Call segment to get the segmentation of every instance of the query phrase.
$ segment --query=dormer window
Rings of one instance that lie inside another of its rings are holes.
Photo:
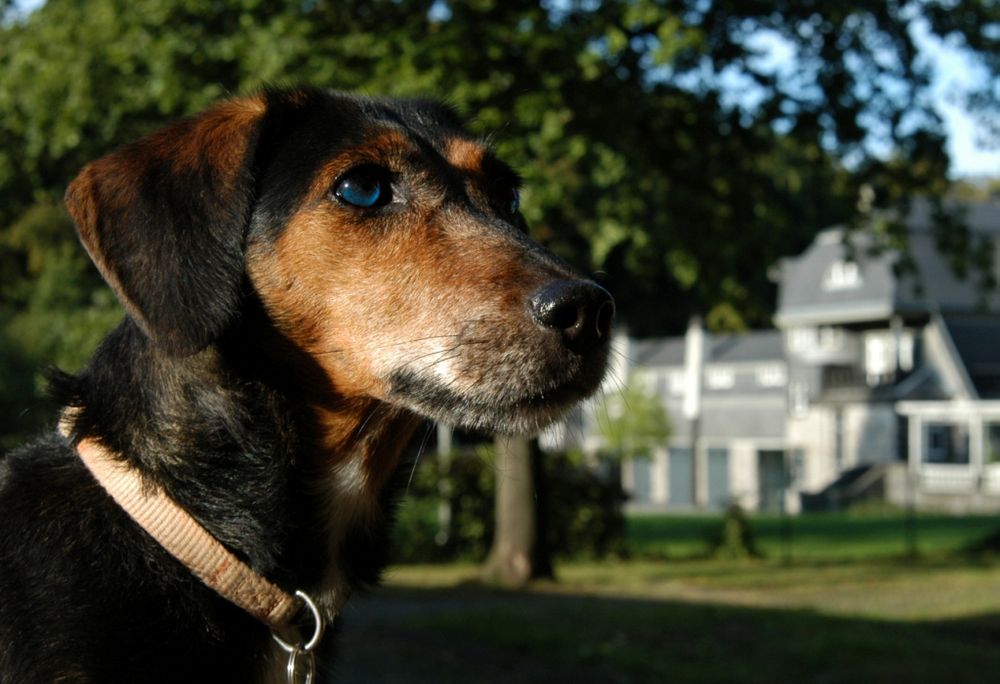
[[[706,376],[706,384],[708,388],[720,390],[733,388],[735,384],[735,374],[733,369],[728,367],[716,367],[707,369]]]
[[[831,291],[835,291],[853,289],[860,287],[862,283],[862,277],[858,263],[841,259],[832,263],[827,271],[822,284],[824,290]]]

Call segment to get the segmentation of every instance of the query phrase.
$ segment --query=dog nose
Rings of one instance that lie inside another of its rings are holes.
[[[529,306],[534,319],[541,325],[561,332],[566,346],[577,352],[587,351],[608,337],[615,310],[614,299],[605,289],[592,282],[577,280],[559,280],[544,286],[533,293],[529,299]]]

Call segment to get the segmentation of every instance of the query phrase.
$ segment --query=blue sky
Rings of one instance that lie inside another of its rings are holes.
[[[935,109],[943,121],[948,139],[947,144],[951,164],[950,173],[951,178],[1000,177],[1000,138],[989,145],[973,119],[962,106],[965,94],[988,83],[990,77],[986,68],[957,46],[930,35],[926,22],[918,20],[911,23],[910,31],[925,60],[929,63],[932,76],[931,98]],[[798,69],[794,48],[775,32],[764,31],[751,38],[754,48],[761,51],[759,68],[792,77]],[[734,92],[735,100],[746,99],[753,101],[752,93],[738,90],[742,82],[738,77],[731,80],[737,88]],[[871,147],[876,153],[890,153],[876,142]],[[878,122],[869,120],[862,125],[877,126]]]
[[[948,149],[951,162],[950,175],[954,178],[977,176],[1000,177],[1000,141],[996,141],[992,148],[986,146],[981,140],[977,140],[976,126],[968,114],[956,103],[958,94],[989,77],[958,50],[936,42],[925,41],[923,47],[934,63],[933,95],[936,109],[944,121],[948,135]]]

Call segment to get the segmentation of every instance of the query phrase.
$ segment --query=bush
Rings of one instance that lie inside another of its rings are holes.
[[[736,504],[732,504],[727,508],[720,527],[710,540],[711,553],[714,557],[730,560],[737,560],[762,557],[756,545],[755,536],[748,517],[741,507]]]
[[[400,509],[394,531],[394,559],[398,562],[409,563],[460,560],[482,561],[488,553],[493,536],[495,479],[496,471],[491,447],[482,447],[475,452],[454,454],[446,465],[434,456],[423,456],[417,465]],[[542,455],[544,484],[547,526],[543,533],[555,556],[602,557],[611,554],[624,556],[626,548],[626,525],[621,506],[626,499],[617,477],[595,470],[562,453]],[[450,525],[443,531],[441,521],[445,502],[450,503]]]

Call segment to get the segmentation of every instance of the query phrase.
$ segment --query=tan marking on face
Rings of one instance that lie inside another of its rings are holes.
[[[447,144],[445,150],[445,156],[450,164],[464,171],[472,173],[479,173],[482,169],[482,163],[489,149],[479,143],[463,138],[452,138]]]
[[[359,219],[360,213],[331,200],[310,203],[292,218],[273,245],[251,245],[248,258],[250,276],[279,330],[319,364],[340,396],[385,399],[391,373],[404,366],[434,374],[459,389],[480,379],[479,374],[462,378],[453,369],[462,366],[461,356],[471,350],[456,348],[456,339],[474,321],[493,320],[496,326],[516,330],[524,316],[524,297],[547,276],[544,272],[524,266],[521,249],[503,236],[490,232],[461,212],[439,208],[434,213],[406,212],[373,220]],[[329,180],[317,184],[328,188]]]
[[[545,282],[568,276],[522,235],[479,218],[478,209],[442,192],[450,179],[433,175],[442,160],[421,156],[427,153],[399,131],[389,130],[364,145],[337,155],[322,167],[303,202],[276,238],[250,243],[247,254],[248,274],[277,330],[311,361],[310,375],[299,384],[305,393],[319,375],[327,385],[312,401],[328,447],[340,454],[359,424],[367,422],[365,407],[381,401],[432,416],[418,401],[399,391],[406,378],[416,378],[487,405],[499,396],[513,403],[521,391],[543,394],[557,382],[547,372],[554,351],[546,332],[540,329],[528,310],[527,298]],[[349,169],[364,162],[383,165],[400,179],[399,205],[373,212],[348,206],[331,195],[336,180]],[[458,163],[477,163],[487,151],[476,143],[449,144],[449,153],[465,155]]]
[[[387,130],[370,139],[364,146],[351,149],[331,160],[320,169],[310,186],[307,198],[315,201],[331,190],[332,183],[350,169],[364,165],[380,166],[392,171],[400,169],[407,165],[409,156],[416,154],[417,149],[401,131]]]

